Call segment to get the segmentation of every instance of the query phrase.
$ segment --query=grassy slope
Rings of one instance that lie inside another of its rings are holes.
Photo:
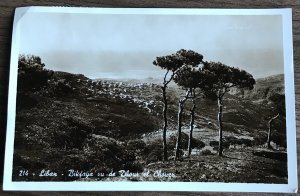
[[[63,163],[63,159],[70,154],[82,154],[88,137],[92,135],[99,135],[106,136],[110,138],[116,138],[122,142],[137,137],[142,134],[157,129],[158,123],[158,117],[148,114],[148,111],[138,105],[128,100],[108,95],[103,95],[97,96],[93,94],[86,93],[91,86],[85,78],[74,76],[58,72],[54,77],[56,82],[64,78],[70,78],[65,83],[77,88],[78,89],[61,96],[61,91],[49,93],[51,86],[48,86],[46,91],[19,93],[17,116],[16,122],[15,151],[14,165],[15,165],[14,177],[18,180],[17,171],[24,168],[37,172],[44,168],[51,168],[63,171],[64,165],[72,163]],[[80,78],[80,82],[76,83]]]
[[[204,181],[262,182],[286,182],[286,159],[279,160],[274,158],[274,152],[262,150],[260,146],[266,139],[266,117],[269,113],[268,106],[260,96],[265,92],[268,85],[267,80],[258,81],[255,92],[259,92],[257,96],[247,92],[243,92],[243,97],[234,95],[228,95],[225,100],[224,115],[224,129],[225,139],[228,145],[224,153],[226,157],[220,158],[215,156],[216,151],[217,131],[216,120],[217,108],[215,102],[207,100],[199,100],[196,116],[196,126],[194,137],[207,145],[204,149],[195,149],[190,160],[185,159],[181,162],[176,163],[172,162],[166,163],[156,162],[160,159],[161,149],[161,114],[160,88],[156,85],[133,85],[129,82],[122,83],[114,81],[107,83],[96,84],[84,77],[60,72],[56,72],[52,79],[54,83],[63,79],[62,86],[63,91],[55,91],[51,93],[51,84],[42,92],[27,94],[19,94],[16,127],[14,170],[14,179],[23,180],[18,175],[18,171],[25,168],[35,172],[45,168],[50,168],[63,173],[65,169],[76,167],[80,169],[90,170],[96,168],[111,168],[124,163],[116,160],[123,160],[130,163],[128,156],[132,153],[142,165],[140,169],[128,165],[123,166],[137,171],[147,167],[152,171],[161,169],[176,173],[177,179],[165,179],[163,180]],[[175,134],[176,124],[177,98],[181,90],[171,87],[168,92],[170,108],[169,113],[170,122],[168,135]],[[135,147],[132,152],[127,145],[129,140],[134,140],[142,137],[147,146]],[[99,150],[113,144],[118,147],[113,151],[104,152]],[[276,76],[274,80],[269,81],[271,90],[281,82]],[[188,134],[188,111],[186,110],[184,131]],[[107,157],[106,163],[101,165],[97,156]],[[44,178],[50,180],[73,180],[68,178]],[[279,131],[275,132],[280,138],[285,134],[285,130]],[[119,151],[126,151],[126,158],[119,156]],[[64,91],[66,84],[71,87],[71,91]],[[30,176],[29,180],[40,180],[40,178]],[[248,97],[255,98],[255,102],[249,100]],[[284,123],[282,118],[277,127]],[[284,152],[278,151],[280,153],[285,157]],[[108,162],[116,163],[111,166]],[[95,152],[96,157],[90,153]],[[98,140],[101,144],[95,144]],[[85,160],[90,159],[88,164]],[[282,144],[286,142],[281,139]],[[259,161],[261,166],[257,167]]]

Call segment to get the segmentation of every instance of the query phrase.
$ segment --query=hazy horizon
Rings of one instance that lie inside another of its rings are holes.
[[[181,49],[193,50],[202,54],[205,61],[218,61],[230,66],[238,67],[245,70],[257,78],[284,73],[283,55],[282,20],[281,15],[238,15],[217,15],[125,15],[117,14],[111,15],[88,14],[34,13],[29,12],[23,16],[20,21],[20,54],[31,54],[40,56],[48,69],[73,73],[80,73],[92,79],[98,78],[127,79],[141,79],[151,77],[162,78],[165,71],[151,64],[156,57],[172,54]]]

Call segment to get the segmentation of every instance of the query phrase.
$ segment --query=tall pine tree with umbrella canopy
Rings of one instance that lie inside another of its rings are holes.
[[[164,104],[163,109],[163,117],[164,121],[163,130],[163,157],[164,161],[168,160],[167,148],[166,135],[168,123],[167,115],[168,105],[168,101],[166,95],[166,90],[168,85],[173,79],[176,74],[176,73],[180,67],[188,65],[192,66],[196,66],[197,65],[202,61],[203,57],[202,55],[190,50],[187,50],[181,49],[174,54],[165,56],[158,57],[157,56],[155,61],[152,61],[154,65],[166,70],[166,72],[163,79],[162,91],[163,103]]]
[[[223,101],[224,95],[228,92],[233,88],[244,88],[252,90],[255,84],[255,80],[251,74],[245,71],[238,68],[228,66],[223,64],[219,62],[209,62],[204,64],[203,69],[207,71],[208,75],[206,80],[207,84],[205,93],[211,98],[216,98],[218,102],[218,114],[219,136],[219,147],[218,151],[219,156],[222,156],[223,148],[223,125],[222,121],[223,109]]]
[[[180,143],[181,123],[181,118],[183,107],[184,102],[188,99],[192,100],[192,105],[190,109],[190,128],[188,144],[188,156],[191,156],[193,133],[195,114],[196,104],[196,100],[198,96],[203,94],[202,91],[206,89],[208,89],[206,81],[206,76],[209,75],[206,70],[203,69],[203,64],[206,62],[201,62],[197,67],[193,66],[184,66],[180,68],[174,78],[175,83],[179,86],[183,87],[186,91],[186,96],[182,99],[179,102],[178,125],[178,131],[176,147],[175,154],[175,159],[177,159],[179,155],[180,145],[179,147]]]

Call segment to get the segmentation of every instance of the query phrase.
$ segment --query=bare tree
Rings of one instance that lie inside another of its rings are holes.
[[[272,133],[273,123],[280,115],[284,116],[285,114],[285,96],[281,94],[275,93],[277,94],[272,94],[268,99],[271,103],[273,107],[272,113],[273,113],[269,121],[268,122],[268,130],[267,147],[270,148],[271,148],[271,145],[270,145]]]

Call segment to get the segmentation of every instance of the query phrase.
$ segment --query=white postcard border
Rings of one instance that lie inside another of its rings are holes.
[[[227,192],[297,192],[298,183],[297,182],[297,165],[296,142],[296,127],[294,77],[292,37],[292,20],[291,9],[184,9],[162,8],[81,8],[59,7],[25,7],[16,9],[13,28],[11,55],[9,89],[8,98],[6,148],[5,155],[5,161],[3,185],[3,190],[44,191],[137,191],[211,191],[218,192],[222,191]],[[180,15],[281,15],[283,23],[284,66],[286,106],[287,140],[288,164],[288,184],[267,184],[245,183],[220,183],[198,182],[103,182],[31,182],[12,182],[12,173],[15,121],[16,111],[17,67],[17,61],[19,53],[19,25],[22,18],[28,12],[69,13],[109,14],[135,14]]]

